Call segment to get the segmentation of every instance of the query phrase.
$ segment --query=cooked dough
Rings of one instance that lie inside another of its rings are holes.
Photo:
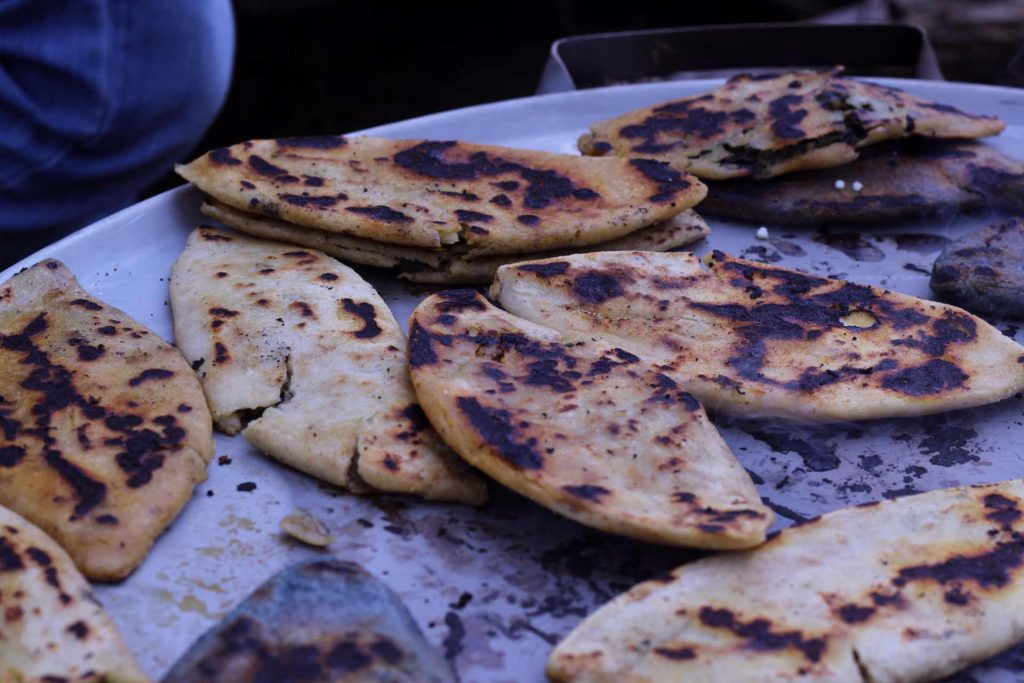
[[[589,338],[569,338],[496,309],[473,290],[451,290],[429,297],[414,310],[411,323],[410,360],[412,379],[422,406],[445,440],[465,459],[505,485],[560,514],[596,528],[656,542],[708,548],[747,548],[762,543],[773,516],[761,501],[747,473],[735,459],[696,399],[656,366],[624,350]]]
[[[241,210],[279,218],[296,225],[395,245],[437,248],[463,242],[469,256],[531,252],[601,243],[669,218],[698,203],[707,189],[695,178],[651,159],[590,159],[577,156],[448,141],[398,141],[367,137],[320,137],[252,141],[213,151],[176,170],[186,179],[225,204]]]
[[[548,674],[556,681],[635,683],[745,681],[843,681],[873,683],[936,680],[988,657],[1024,638],[1024,520],[1024,482],[1016,480],[992,485],[947,489],[834,512],[784,531],[757,550],[714,556],[676,569],[668,578],[645,582],[601,608],[558,645],[548,663]]]
[[[663,363],[685,388],[714,410],[750,416],[784,417],[806,420],[852,420],[919,415],[991,403],[1024,390],[1024,349],[984,321],[957,308],[875,288],[740,259],[715,251],[708,257],[706,270],[695,256],[685,253],[612,252],[587,254],[501,267],[491,292],[509,312],[563,332],[599,335],[631,352]]]
[[[948,244],[936,261],[931,275],[931,287],[941,297],[975,312],[1020,318],[1024,318],[1024,221],[1017,217],[998,221],[986,227],[963,236]]]
[[[86,293],[63,263],[48,259],[17,275],[0,288],[0,503],[27,518],[61,544],[86,576],[96,580],[119,580],[131,573],[143,560],[154,541],[188,501],[195,485],[206,478],[206,467],[214,452],[210,415],[198,381],[179,352],[129,316]]]
[[[973,138],[998,134],[1005,126],[998,118],[964,113],[950,106],[913,97],[897,89],[843,77],[841,68],[819,71],[801,71],[764,75],[737,75],[713,92],[647,107],[596,124],[578,141],[581,152],[590,155],[646,156],[665,160],[702,178],[719,179],[746,176],[769,177],[799,170],[837,166],[853,161],[863,146],[912,135],[942,138]]]
[[[203,213],[245,233],[262,238],[319,249],[332,256],[352,263],[400,270],[398,277],[415,282],[439,284],[485,284],[490,282],[499,266],[525,259],[526,255],[485,256],[472,259],[465,258],[465,249],[453,247],[446,251],[390,245],[360,238],[301,227],[279,220],[237,210],[214,200],[208,200],[200,207]],[[635,231],[624,236],[592,246],[593,250],[629,250],[666,251],[692,244],[707,236],[711,231],[702,218],[693,210],[686,210],[670,219]],[[571,248],[528,255],[531,258],[545,258],[575,251]]]
[[[291,566],[272,577],[202,637],[182,657],[164,678],[162,683],[255,683],[275,681],[300,681],[308,683],[456,683],[456,677],[441,656],[428,643],[404,604],[388,587],[354,563],[328,559],[313,559]]]
[[[416,404],[405,365],[405,340],[393,315],[374,289],[352,270],[321,253],[200,227],[190,235],[186,248],[172,269],[171,296],[177,342],[201,378],[216,425],[230,435],[241,431],[256,448],[270,456],[325,481],[355,490],[375,489],[478,504],[485,498],[484,482],[432,435]]]
[[[4,617],[0,621],[0,680],[10,683],[47,683],[59,681],[70,683],[144,683],[150,679],[142,674],[113,622],[93,596],[91,587],[79,572],[66,552],[41,530],[10,510],[0,507],[0,588]]]
[[[711,215],[759,224],[807,225],[837,223],[881,223],[910,217],[937,213],[944,209],[968,210],[991,207],[1014,211],[1024,209],[1024,163],[1008,157],[982,143],[912,139],[865,148],[860,159],[846,165],[769,179],[741,179],[712,183],[700,210]]]

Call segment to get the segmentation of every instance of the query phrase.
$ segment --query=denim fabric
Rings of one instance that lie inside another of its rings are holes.
[[[230,0],[0,0],[0,230],[60,232],[79,227],[134,202],[141,190],[167,172],[193,148],[219,111],[229,88],[234,51],[234,24]]]

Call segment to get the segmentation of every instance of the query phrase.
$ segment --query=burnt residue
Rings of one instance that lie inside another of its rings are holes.
[[[810,426],[796,425],[763,425],[751,423],[742,423],[737,425],[754,438],[768,445],[774,453],[794,453],[800,456],[805,467],[812,471],[819,472],[831,471],[839,467],[840,459],[836,454],[837,440],[845,436],[844,429],[831,425]]]
[[[24,563],[21,557],[16,550],[5,537],[0,536],[0,572],[5,572],[16,571],[24,569]]]
[[[887,389],[910,396],[920,397],[941,394],[962,387],[969,377],[960,367],[948,361],[939,359],[933,359],[924,364],[908,368],[885,376],[882,381],[882,386]]]
[[[150,380],[160,380],[167,379],[175,375],[174,371],[158,368],[149,368],[129,380],[129,385],[134,387]]]
[[[208,155],[211,161],[219,165],[234,166],[241,165],[242,161],[233,156],[232,151],[228,148],[225,147],[212,150]]]
[[[105,346],[101,344],[95,346],[82,344],[76,347],[76,350],[79,360],[86,362],[94,361],[101,357],[105,352]]]
[[[555,262],[528,264],[517,266],[516,269],[522,271],[529,272],[544,278],[565,274],[569,268],[569,263],[564,261],[557,261]]]
[[[248,162],[249,166],[258,174],[266,177],[279,179],[283,177],[289,177],[288,171],[269,162],[257,155],[250,155]]]
[[[90,311],[98,311],[104,308],[100,305],[87,299],[78,298],[70,302],[70,305],[78,306]]]
[[[813,238],[815,242],[837,250],[854,260],[860,262],[875,262],[884,260],[886,254],[881,249],[865,240],[861,234],[852,232],[838,233],[822,231]]]
[[[9,446],[0,446],[0,467],[5,468],[10,468],[15,466],[23,460],[26,454],[26,450],[20,446]]]
[[[349,298],[342,298],[342,304],[345,311],[361,319],[364,327],[354,332],[354,336],[359,339],[371,339],[377,337],[382,333],[382,329],[378,326],[375,315],[375,308],[371,303],[365,302],[356,302]]]
[[[231,356],[226,346],[221,342],[215,342],[215,354],[214,363],[219,364],[225,363],[231,360]]]
[[[678,661],[690,660],[694,659],[698,656],[692,647],[681,646],[679,647],[660,647],[654,648],[653,652],[656,654],[671,660]]]
[[[449,159],[453,152],[462,151],[457,141],[424,141],[395,154],[393,158],[397,165],[418,175],[441,180],[464,180],[468,181],[507,175],[517,175],[525,181],[523,191],[523,204],[530,209],[543,209],[555,203],[569,200],[588,201],[598,198],[599,194],[589,188],[577,185],[572,179],[553,170],[533,168],[524,164],[507,160],[484,151],[471,152],[463,160]],[[519,186],[506,181],[498,185],[505,192],[519,191]]]
[[[1001,528],[1008,531],[1011,530],[1013,525],[1020,520],[1022,514],[1017,502],[1000,494],[988,494],[983,499],[984,507],[991,511],[986,514],[986,519],[999,524]]]
[[[803,101],[803,97],[793,94],[786,94],[769,103],[769,116],[771,120],[771,130],[777,137],[787,141],[803,139],[807,134],[798,126],[808,114],[808,110],[804,108],[793,109],[793,105],[800,105]]]
[[[346,207],[346,211],[357,214],[366,216],[374,220],[389,223],[405,223],[412,222],[414,219],[406,215],[387,206],[381,205],[366,207]]]
[[[517,222],[518,222],[529,227],[534,227],[540,223],[540,217],[536,215],[532,214],[523,214],[516,217]]]
[[[445,615],[444,620],[445,624],[448,629],[448,633],[442,641],[445,657],[448,661],[454,660],[464,649],[463,641],[466,634],[466,630],[459,615],[453,611],[448,611]]]
[[[620,281],[620,277],[612,273],[595,270],[589,270],[581,273],[574,278],[572,284],[572,291],[581,301],[592,304],[600,304],[614,298],[623,296],[625,292]]]
[[[666,162],[657,161],[648,159],[631,159],[629,163],[644,176],[658,185],[658,191],[647,199],[653,202],[659,203],[671,201],[677,194],[689,188],[691,184],[682,173],[674,168]]]
[[[974,439],[978,437],[978,433],[974,428],[950,420],[946,415],[941,415],[924,419],[924,437],[920,442],[918,446],[921,453],[929,456],[929,462],[937,466],[950,467],[980,460],[978,455],[968,450],[967,446]]]
[[[328,196],[282,193],[277,196],[283,201],[294,206],[306,208],[324,209],[329,208],[335,205],[342,199],[346,199],[348,196],[338,196],[336,195]]]
[[[662,142],[661,137],[698,138],[708,140],[725,132],[728,124],[744,125],[757,118],[749,109],[741,109],[731,112],[716,111],[706,108],[703,103],[713,100],[713,96],[709,94],[667,103],[654,109],[651,116],[639,123],[622,127],[618,132],[623,138],[636,141],[632,147],[632,151],[647,154],[657,154],[669,151],[680,143]],[[593,148],[599,153],[611,152],[612,146],[606,142],[596,142]]]
[[[408,348],[410,367],[415,368],[437,364],[440,360],[433,346],[435,341],[449,347],[452,342],[451,336],[434,334],[424,328],[419,322],[414,320],[411,325]]]
[[[740,621],[731,610],[723,608],[719,609],[706,606],[700,609],[699,616],[701,623],[708,627],[725,629],[746,640],[746,646],[753,651],[772,651],[790,648],[798,649],[810,662],[818,662],[828,646],[825,637],[809,638],[800,631],[775,631],[771,620],[764,618],[758,618],[748,622]]]
[[[563,486],[562,489],[574,497],[583,500],[596,503],[600,503],[603,498],[611,494],[607,488],[596,485],[585,484],[581,485],[571,485]]]
[[[458,221],[462,223],[488,223],[492,221],[494,217],[492,215],[476,211],[459,209],[455,212]]]
[[[452,290],[446,290],[437,294],[437,299],[436,306],[439,311],[446,313],[469,310],[476,311],[483,311],[487,310],[487,305],[483,298],[474,290],[470,289],[454,289]]]
[[[1016,539],[998,543],[990,550],[975,554],[957,554],[941,562],[905,567],[899,570],[897,578],[893,579],[893,584],[901,587],[912,581],[934,581],[941,585],[970,581],[983,588],[1003,588],[1013,580],[1016,572],[1024,563],[1024,540]]]
[[[512,415],[506,410],[484,406],[474,396],[462,396],[455,398],[458,408],[485,443],[492,447],[505,462],[513,468],[527,470],[539,470],[544,468],[544,459],[538,449],[538,440],[534,437],[530,437],[524,442],[515,441],[515,436],[520,430],[520,422],[513,420]]]
[[[862,623],[871,618],[875,613],[877,608],[872,606],[860,606],[852,603],[841,606],[837,611],[839,618],[844,622],[848,624]]]

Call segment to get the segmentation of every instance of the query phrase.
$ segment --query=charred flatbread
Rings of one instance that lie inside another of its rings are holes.
[[[465,459],[505,485],[556,512],[595,528],[655,542],[710,548],[748,548],[762,542],[774,515],[763,505],[747,473],[734,457],[696,400],[656,366],[620,348],[588,338],[567,339],[555,331],[518,319],[496,308],[473,290],[451,290],[429,297],[416,308],[411,320],[410,363],[413,382],[424,410],[443,437]]]
[[[787,529],[758,549],[713,557],[680,567],[667,578],[643,583],[601,608],[558,645],[548,662],[548,674],[558,682],[635,682],[772,680],[777,681],[933,681],[988,657],[1024,638],[1024,626],[1019,616],[1024,603],[1023,481],[1017,480],[985,486],[948,489],[832,512],[808,523]]]
[[[398,277],[414,282],[438,284],[485,284],[490,282],[499,266],[524,259],[522,255],[484,256],[470,259],[465,257],[465,248],[454,248],[444,251],[391,245],[345,235],[304,228],[279,220],[237,210],[214,200],[207,200],[202,206],[203,213],[229,226],[256,237],[314,248],[347,262],[377,267],[399,269]],[[686,210],[672,218],[609,241],[593,245],[594,250],[629,250],[666,251],[689,245],[706,237],[711,231],[702,218],[693,210]],[[573,250],[556,250],[530,255],[530,258],[546,258]]]
[[[71,558],[55,541],[22,517],[0,506],[0,594],[3,598],[4,617],[0,622],[0,680],[12,682],[63,681],[78,683],[146,683],[149,679],[141,672],[113,622],[93,596],[91,587],[76,568]]]
[[[387,586],[354,563],[330,559],[313,559],[291,566],[272,577],[202,637],[182,657],[163,679],[163,683],[256,683],[266,681],[302,681],[310,683],[456,683],[456,677],[441,655],[427,642],[405,605]]]
[[[63,545],[85,576],[98,580],[121,580],[142,562],[154,541],[188,501],[195,485],[206,478],[206,466],[214,452],[210,415],[199,384],[180,352],[129,316],[86,293],[63,263],[48,259],[11,278],[0,291],[0,503],[28,519]]]
[[[177,343],[200,377],[217,427],[229,434],[241,432],[259,451],[318,478],[358,492],[367,488],[480,504],[485,496],[484,483],[434,436],[415,401],[405,365],[405,339],[391,312],[375,290],[354,271],[321,253],[201,227],[190,234],[185,250],[172,268],[171,297]]]
[[[990,207],[1011,211],[1024,210],[1024,163],[1006,156],[989,146],[979,143],[911,139],[866,148],[859,159],[847,165],[768,179],[741,179],[712,183],[700,209],[710,215],[760,224],[807,225],[835,223],[880,223],[953,210],[969,210]]]
[[[398,141],[369,137],[323,137],[252,141],[213,151],[177,169],[182,176],[219,201],[240,210],[281,219],[296,225],[395,245],[437,249],[461,243],[469,256],[531,252],[601,243],[667,219],[700,202],[707,190],[697,179],[660,162],[647,159],[588,159],[575,156],[449,141]]]
[[[800,170],[832,167],[852,162],[864,146],[912,135],[940,138],[974,138],[998,134],[1005,126],[998,118],[964,113],[948,105],[931,102],[895,89],[841,76],[842,68],[830,70],[735,76],[714,91],[637,110],[593,125],[579,140],[580,151],[589,155],[649,156],[667,161],[704,179],[722,179],[747,176],[768,177]]]
[[[978,313],[1024,318],[1024,221],[1017,217],[997,221],[983,229],[971,232],[948,244],[935,262],[931,278],[931,288],[944,299]]]
[[[564,332],[598,335],[631,352],[660,362],[691,392],[712,409],[747,416],[773,416],[804,420],[854,420],[920,415],[1000,401],[1024,389],[1024,349],[984,321],[960,309],[880,289],[741,259],[714,251],[703,266],[695,256],[685,253],[608,252],[517,264],[500,268],[491,294],[511,313]]]

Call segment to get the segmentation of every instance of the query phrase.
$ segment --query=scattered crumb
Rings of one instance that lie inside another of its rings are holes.
[[[280,526],[283,531],[292,537],[308,545],[316,547],[326,547],[335,539],[324,524],[307,511],[301,509],[290,514],[281,520]]]
[[[854,181],[852,185],[852,189],[857,192],[860,192],[863,188],[863,184],[859,181]]]
[[[207,497],[213,497],[214,495],[214,494],[213,490],[208,490],[206,493]]]
[[[222,466],[232,464],[232,457],[229,455],[222,455],[218,457],[218,465]]]
[[[256,489],[257,487],[256,483],[250,481],[248,482],[244,482],[237,485],[236,490],[244,492],[250,492]]]
[[[834,185],[836,189],[844,189],[846,184],[844,180],[840,179],[835,181]]]
[[[767,226],[761,226],[756,230],[756,235],[757,239],[762,240],[769,240],[769,232]]]

